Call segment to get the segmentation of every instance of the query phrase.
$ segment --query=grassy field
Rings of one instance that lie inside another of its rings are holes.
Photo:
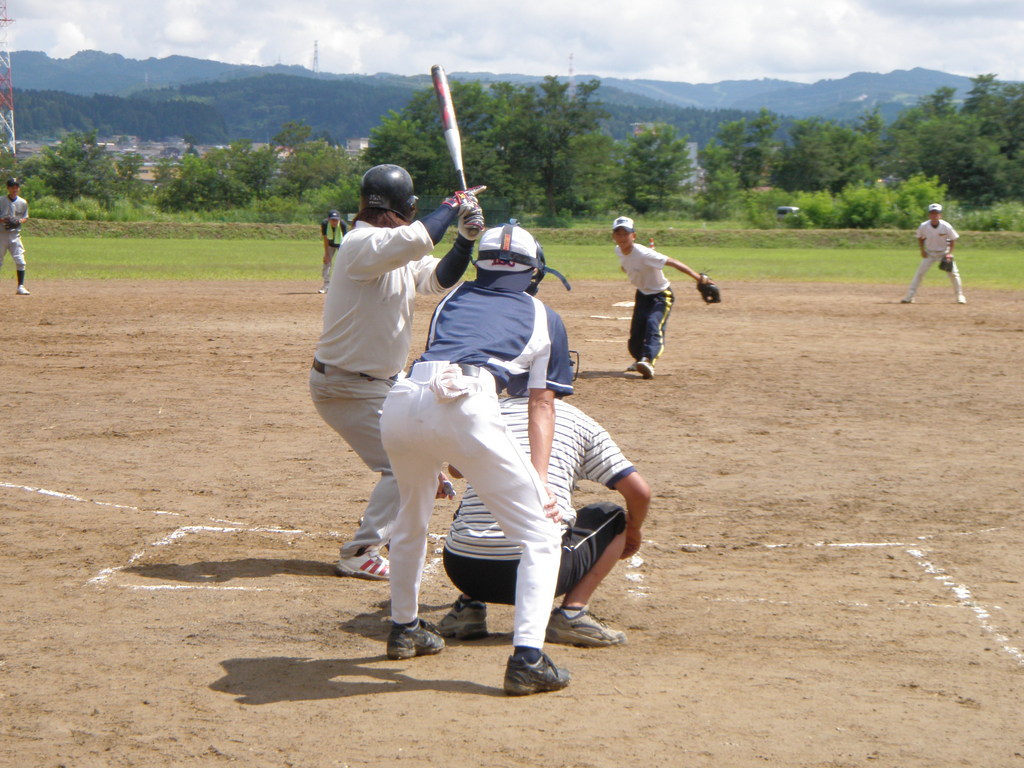
[[[319,280],[321,251],[318,240],[184,240],[129,238],[122,239],[61,237],[25,238],[31,282],[50,279],[271,280]],[[910,280],[918,260],[916,248],[819,248],[685,247],[666,245],[658,249],[700,271],[708,271],[718,282],[739,281],[822,282],[904,284]],[[1019,249],[972,249],[967,245],[956,252],[966,286],[1024,290],[1024,266]],[[572,279],[624,280],[611,245],[550,244],[545,249],[548,263]],[[4,277],[14,276],[10,258],[5,260]],[[936,269],[926,280],[946,280]],[[669,270],[670,280],[683,277]]]

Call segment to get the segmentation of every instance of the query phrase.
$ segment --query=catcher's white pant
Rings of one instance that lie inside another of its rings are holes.
[[[930,268],[940,262],[944,256],[940,254],[938,255],[929,255],[920,259],[921,263],[918,268],[911,282],[905,299],[913,299],[922,280]],[[952,271],[947,273],[958,298],[963,295],[962,285],[958,269],[954,259],[952,267]]]
[[[456,376],[456,385],[468,388],[468,393],[446,400],[435,394],[438,376],[450,367],[446,361],[415,364],[409,377],[398,381],[387,396],[381,418],[382,435],[400,491],[401,503],[390,546],[391,620],[405,624],[417,619],[419,590],[426,553],[428,523],[433,510],[438,474],[445,460],[458,469],[472,484],[509,539],[523,546],[523,554],[518,567],[513,644],[542,649],[560,564],[561,527],[544,514],[547,492],[527,456],[507,429],[500,412],[492,375],[482,370],[479,377]]]
[[[9,250],[18,270],[24,270],[26,265],[24,254],[25,254],[24,248],[21,241],[20,231],[4,231],[0,228],[0,266],[2,267],[5,255]]]
[[[386,396],[392,385],[392,381],[369,378],[328,366],[326,374],[311,369],[309,383],[311,396],[318,413],[348,444],[371,470],[380,474],[380,478],[371,494],[354,539],[341,547],[341,557],[355,556],[360,548],[369,546],[378,547],[388,543],[399,507],[400,496],[387,454],[382,444],[380,428],[380,412]]]

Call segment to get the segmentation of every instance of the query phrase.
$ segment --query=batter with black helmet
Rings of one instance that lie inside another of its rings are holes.
[[[27,202],[19,196],[20,188],[20,181],[16,178],[11,178],[7,180],[7,195],[0,199],[0,219],[3,223],[3,240],[0,246],[0,267],[2,267],[5,255],[9,250],[15,263],[16,268],[17,282],[16,295],[30,295],[24,283],[26,268],[25,251],[21,241],[21,226],[29,218]]]
[[[516,579],[514,650],[505,667],[504,690],[514,696],[563,689],[569,682],[569,672],[556,666],[542,651],[560,563],[561,517],[547,478],[554,428],[554,398],[572,393],[572,370],[565,327],[559,315],[527,292],[540,265],[536,240],[524,229],[511,223],[485,231],[481,238],[475,278],[449,293],[437,307],[431,321],[426,350],[387,395],[381,417],[381,433],[400,489],[401,505],[391,542],[391,630],[387,643],[387,658],[402,659],[441,652],[446,644],[436,628],[419,618],[418,596],[426,552],[427,528],[433,509],[431,482],[446,461],[454,465],[472,484],[509,539],[523,548]],[[528,392],[527,414],[530,455],[525,452],[508,430],[498,407],[498,393],[512,388]]]
[[[476,196],[484,187],[454,193],[436,210],[415,222],[416,204],[413,181],[406,170],[396,165],[378,165],[362,176],[360,210],[351,229],[341,242],[329,290],[324,301],[323,325],[309,378],[311,396],[318,413],[380,478],[371,494],[354,539],[341,547],[337,574],[377,580],[389,579],[389,561],[380,549],[389,542],[399,503],[399,492],[381,439],[379,417],[384,400],[408,358],[415,294],[441,293],[458,282],[470,262],[474,241],[484,227],[483,214]],[[457,222],[459,234],[448,253],[441,260],[430,255],[449,227]]]

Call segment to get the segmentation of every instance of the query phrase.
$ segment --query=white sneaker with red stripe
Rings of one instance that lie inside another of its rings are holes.
[[[348,576],[372,580],[388,580],[390,575],[389,560],[375,548],[368,548],[363,554],[347,557],[340,557],[335,569],[336,574],[340,576]]]

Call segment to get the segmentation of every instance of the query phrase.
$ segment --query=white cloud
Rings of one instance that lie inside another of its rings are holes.
[[[880,72],[922,67],[969,75],[992,72],[1003,79],[1024,80],[1024,63],[1017,55],[1024,32],[1024,4],[1018,0],[795,0],[784,3],[753,4],[746,0],[725,0],[682,7],[655,0],[608,3],[590,0],[498,0],[469,7],[398,0],[387,6],[350,5],[343,8],[326,0],[219,0],[93,0],[89,3],[68,3],[64,0],[27,0],[7,34],[13,50],[42,50],[58,58],[91,48],[141,59],[175,54],[238,63],[312,65],[315,40],[322,72],[426,74],[435,62],[450,70],[540,75],[568,73],[570,53],[577,74],[700,82],[769,77],[809,82],[864,71]]]

